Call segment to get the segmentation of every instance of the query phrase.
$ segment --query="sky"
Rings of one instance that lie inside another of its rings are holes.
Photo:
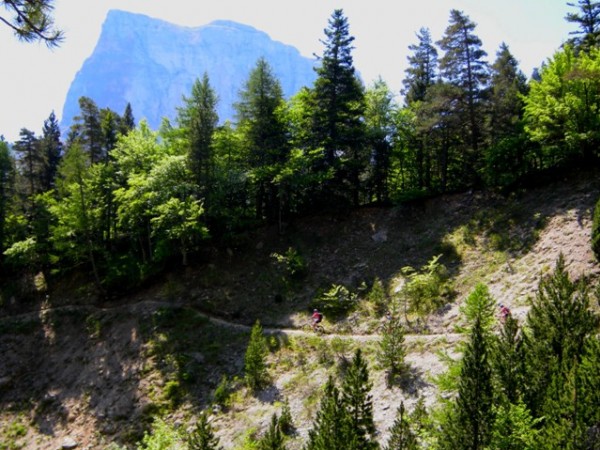
[[[477,25],[475,32],[482,41],[489,63],[493,62],[500,44],[504,41],[519,62],[521,70],[528,76],[554,53],[576,27],[564,20],[566,13],[573,10],[564,0],[272,0],[55,0],[54,18],[57,26],[65,32],[65,42],[58,48],[50,50],[42,43],[23,43],[18,41],[7,27],[0,23],[0,52],[2,64],[0,70],[0,133],[9,143],[18,140],[21,128],[27,128],[39,135],[44,122],[53,110],[60,121],[69,86],[87,58],[92,54],[108,11],[116,9],[143,14],[179,25],[198,27],[219,19],[230,20],[252,26],[267,33],[273,39],[295,47],[305,56],[322,55],[324,30],[333,11],[342,8],[354,39],[353,62],[367,86],[381,77],[396,94],[400,91],[410,45],[417,43],[416,34],[421,27],[429,28],[434,42],[440,39],[449,23],[450,11],[456,8],[464,13]],[[0,8],[0,16],[6,12]]]

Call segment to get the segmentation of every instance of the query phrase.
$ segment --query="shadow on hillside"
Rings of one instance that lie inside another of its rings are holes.
[[[151,311],[119,309],[110,312],[92,313],[82,310],[58,311],[26,321],[2,321],[0,331],[0,410],[27,414],[37,431],[49,438],[71,433],[77,422],[94,423],[98,433],[117,442],[133,444],[141,438],[150,425],[153,417],[171,411],[184,402],[199,410],[206,408],[224,373],[230,379],[239,374],[248,334],[213,326],[206,319],[182,308]],[[264,395],[279,395],[270,391]]]

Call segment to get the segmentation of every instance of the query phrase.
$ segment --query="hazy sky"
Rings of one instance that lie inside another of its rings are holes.
[[[69,86],[85,60],[92,53],[108,10],[115,9],[141,13],[185,26],[200,26],[218,19],[228,19],[252,26],[267,33],[274,39],[296,47],[305,56],[322,55],[324,30],[334,9],[342,8],[349,22],[351,35],[355,37],[354,63],[367,85],[381,76],[395,92],[400,90],[410,44],[416,43],[415,33],[422,27],[428,27],[435,41],[441,38],[447,26],[451,9],[461,10],[477,25],[476,33],[481,39],[492,63],[500,43],[505,41],[527,76],[558,49],[575,27],[564,20],[565,14],[572,9],[566,5],[566,0],[392,0],[182,0],[55,0],[55,22],[66,34],[66,40],[59,49],[49,50],[42,44],[27,44],[18,42],[6,26],[0,24],[0,37],[2,61],[0,91],[0,132],[10,142],[17,140],[21,128],[27,128],[39,135],[44,121],[53,110],[60,120],[63,106]]]

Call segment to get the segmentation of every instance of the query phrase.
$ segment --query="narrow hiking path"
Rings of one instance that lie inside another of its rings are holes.
[[[241,331],[250,332],[252,326],[230,321],[207,313],[189,304],[149,300],[143,300],[138,302],[112,306],[80,305],[73,305],[47,306],[33,311],[0,317],[0,325],[11,321],[44,320],[46,315],[61,312],[75,312],[106,313],[122,311],[126,311],[132,314],[138,314],[144,312],[153,311],[159,308],[189,308],[216,325],[231,328]],[[317,334],[311,330],[306,330],[302,328],[291,328],[277,327],[272,326],[263,326],[263,332],[270,335],[311,336],[318,336],[325,339],[342,338],[362,342],[375,341],[381,338],[381,334],[377,333],[365,334],[332,333],[326,331],[322,334]],[[431,341],[444,338],[451,342],[458,340],[462,335],[458,333],[432,333],[424,334],[406,333],[404,338],[408,341],[426,340]]]

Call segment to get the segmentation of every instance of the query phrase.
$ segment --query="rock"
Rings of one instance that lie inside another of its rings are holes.
[[[195,362],[199,364],[203,364],[205,361],[205,359],[204,355],[198,352],[191,352],[189,355]]]
[[[372,240],[377,243],[381,243],[386,242],[388,238],[387,235],[387,231],[385,230],[381,230],[379,231],[373,235],[371,237]]]
[[[234,118],[234,104],[238,99],[238,94],[260,56],[266,59],[280,83],[285,97],[289,98],[304,86],[310,86],[316,78],[315,59],[305,57],[294,47],[271,39],[269,35],[250,26],[228,21],[221,20],[197,27],[180,26],[139,14],[111,9],[106,18],[100,37],[91,56],[83,63],[69,89],[62,112],[61,128],[66,129],[80,112],[79,99],[82,95],[91,98],[99,108],[109,108],[121,115],[129,102],[135,119],[146,118],[151,128],[158,129],[164,116],[174,120],[178,106],[182,106],[182,96],[190,97],[192,83],[206,72],[213,88],[219,97],[217,112],[221,122]]]
[[[78,445],[78,443],[71,437],[66,437],[63,441],[61,447],[63,449],[73,449],[77,447]]]

